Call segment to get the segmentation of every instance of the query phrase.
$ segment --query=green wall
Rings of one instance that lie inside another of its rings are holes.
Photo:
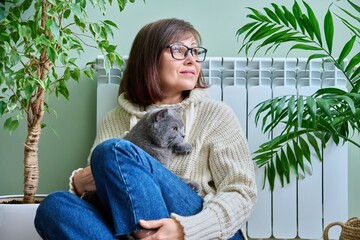
[[[249,12],[246,7],[270,6],[270,0],[229,0],[223,1],[207,0],[185,0],[181,1],[175,0],[147,0],[145,4],[140,0],[136,0],[136,4],[129,4],[123,13],[118,13],[117,6],[112,6],[105,17],[118,23],[119,30],[115,32],[114,42],[119,45],[118,50],[123,56],[128,54],[134,36],[144,24],[161,18],[176,17],[191,21],[203,36],[203,45],[209,49],[208,56],[241,57],[237,53],[240,45],[235,36],[236,31],[246,20],[246,16]],[[96,101],[96,82],[84,78],[80,83],[72,83],[70,87],[70,101],[54,99],[50,99],[51,106],[57,111],[57,116],[47,116],[45,120],[48,127],[44,129],[40,142],[39,158],[40,164],[40,178],[39,193],[49,193],[53,191],[68,189],[68,178],[72,170],[85,165],[88,153],[95,135]],[[0,129],[0,195],[17,194],[22,193],[23,151],[23,145],[26,130],[24,124],[12,136]],[[349,216],[360,216],[360,193],[356,184],[360,181],[360,176],[357,172],[360,168],[360,150],[354,147],[349,147]],[[327,7],[332,1],[328,0],[312,0],[308,2],[318,16],[324,16]],[[93,49],[87,49],[79,62],[94,60],[99,53]],[[341,42],[348,33],[340,26],[336,25],[336,40]],[[97,11],[90,9],[88,15],[93,19],[102,18]],[[284,0],[272,2],[290,7],[294,1]],[[279,49],[272,57],[284,57],[287,51]],[[292,52],[290,56],[306,57],[308,52]],[[335,51],[339,51],[339,46],[335,44]],[[58,135],[54,134],[52,128],[57,130]],[[1,126],[4,120],[0,119]]]

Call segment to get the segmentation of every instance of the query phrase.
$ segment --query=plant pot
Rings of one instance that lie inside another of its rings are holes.
[[[35,240],[41,240],[41,238],[36,231],[34,224],[34,220],[37,208],[39,204],[2,204],[2,202],[12,200],[17,200],[21,201],[23,197],[22,195],[12,195],[10,196],[0,196],[0,239],[9,240],[18,240],[22,239]],[[37,195],[36,198],[41,201],[46,195]]]

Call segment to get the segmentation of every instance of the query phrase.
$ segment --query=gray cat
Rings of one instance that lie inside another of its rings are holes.
[[[187,154],[191,152],[192,148],[191,144],[187,142],[183,142],[185,137],[184,130],[184,126],[179,113],[180,108],[165,108],[167,109],[154,110],[144,115],[144,116],[132,129],[124,138],[141,148],[157,160],[166,167],[169,167],[172,153],[183,154]],[[182,180],[196,192],[201,192],[201,186],[196,182],[182,178]]]
[[[185,136],[184,131],[184,126],[179,113],[180,108],[165,108],[167,109],[154,110],[146,113],[124,138],[141,148],[157,160],[166,167],[169,167],[172,153],[183,154],[187,154],[191,152],[192,148],[191,144],[183,141]],[[180,178],[192,189],[198,193],[201,191],[201,186],[197,182],[184,178]],[[81,198],[93,203],[98,203],[97,195],[95,191],[91,192],[86,192]]]

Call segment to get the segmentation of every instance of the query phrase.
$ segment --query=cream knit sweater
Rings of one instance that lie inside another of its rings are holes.
[[[177,175],[197,181],[202,185],[203,190],[201,194],[204,198],[204,203],[202,211],[195,215],[186,217],[171,212],[171,217],[177,219],[184,228],[185,240],[228,239],[237,231],[250,216],[255,206],[257,192],[253,165],[245,136],[233,111],[227,105],[222,102],[215,101],[207,97],[205,89],[193,89],[189,97],[179,104],[158,106],[152,105],[144,109],[131,103],[121,94],[118,99],[119,106],[106,115],[95,139],[94,146],[107,139],[121,137],[149,110],[159,107],[172,107],[181,106],[183,110],[183,117],[187,139],[193,145],[193,151],[187,155],[173,155],[170,168]]]

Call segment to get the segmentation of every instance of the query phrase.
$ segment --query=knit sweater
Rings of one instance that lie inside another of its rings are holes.
[[[128,101],[123,94],[118,97],[119,106],[108,113],[105,117],[95,139],[94,146],[109,138],[121,137],[135,125],[137,121],[149,111],[159,107],[182,107],[182,112],[187,140],[192,144],[193,148],[191,154],[181,155],[173,155],[169,169],[179,176],[191,179],[201,184],[202,188],[201,195],[205,198],[202,211],[192,216],[181,216],[176,213],[171,213],[171,217],[179,221],[184,230],[185,239],[190,240],[229,239],[243,225],[252,213],[256,200],[256,188],[254,168],[249,151],[247,141],[234,112],[225,103],[212,100],[207,95],[205,89],[193,89],[187,98],[180,103],[171,105],[150,105],[144,109]]]

